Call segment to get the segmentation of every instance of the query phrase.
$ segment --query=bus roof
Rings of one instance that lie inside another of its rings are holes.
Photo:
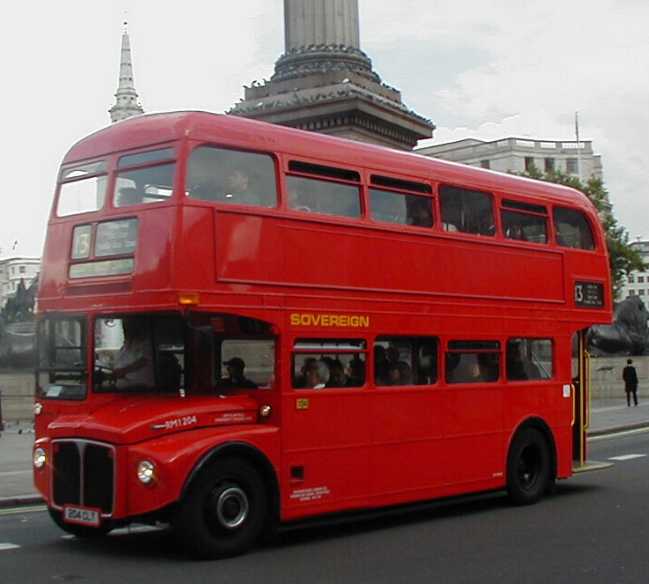
[[[565,186],[445,161],[416,154],[317,133],[299,130],[249,119],[200,111],[179,111],[135,116],[104,128],[79,141],[69,150],[64,159],[65,164],[112,154],[117,152],[170,142],[184,138],[216,143],[221,143],[264,151],[270,151],[318,159],[338,165],[345,160],[345,165],[381,169],[389,168],[398,169],[398,174],[410,174],[432,180],[470,186],[484,190],[508,192],[539,197],[555,203],[572,205],[594,211],[594,206],[586,196],[579,191]]]

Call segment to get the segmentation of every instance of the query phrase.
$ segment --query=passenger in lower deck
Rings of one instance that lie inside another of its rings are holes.
[[[223,363],[226,367],[228,376],[220,381],[218,385],[222,387],[249,389],[255,389],[259,386],[252,381],[246,378],[244,373],[245,363],[240,357],[235,357]]]

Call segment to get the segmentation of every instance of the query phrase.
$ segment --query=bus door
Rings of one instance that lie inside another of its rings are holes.
[[[282,483],[289,487],[282,490],[282,506],[289,517],[297,517],[306,513],[331,511],[366,506],[368,493],[369,437],[368,393],[365,387],[367,353],[366,340],[337,338],[299,338],[294,340],[289,359],[288,388],[283,392],[282,425]]]
[[[573,444],[573,466],[576,470],[584,466],[587,460],[586,435],[590,421],[590,406],[589,402],[590,388],[590,359],[587,349],[586,330],[581,330],[574,335],[572,343],[572,374],[573,396],[573,426],[572,430]]]

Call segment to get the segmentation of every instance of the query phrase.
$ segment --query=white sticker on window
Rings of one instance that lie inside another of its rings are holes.
[[[571,385],[569,384],[564,384],[563,387],[563,397],[566,398],[570,398],[571,396]]]
[[[59,397],[63,389],[63,387],[59,385],[50,385],[47,390],[46,395],[48,397],[53,397],[51,398]]]

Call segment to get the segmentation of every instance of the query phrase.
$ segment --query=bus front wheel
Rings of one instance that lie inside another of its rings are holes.
[[[202,471],[190,486],[186,495],[180,503],[175,513],[173,525],[181,543],[190,554],[199,559],[206,559],[228,557],[242,553],[251,547],[259,537],[265,525],[267,514],[267,499],[263,481],[255,468],[246,461],[237,459],[222,459]]]
[[[517,433],[510,448],[507,467],[507,490],[512,501],[518,505],[532,504],[538,501],[549,486],[551,479],[551,465],[549,448],[545,437],[538,429],[529,427]]]

